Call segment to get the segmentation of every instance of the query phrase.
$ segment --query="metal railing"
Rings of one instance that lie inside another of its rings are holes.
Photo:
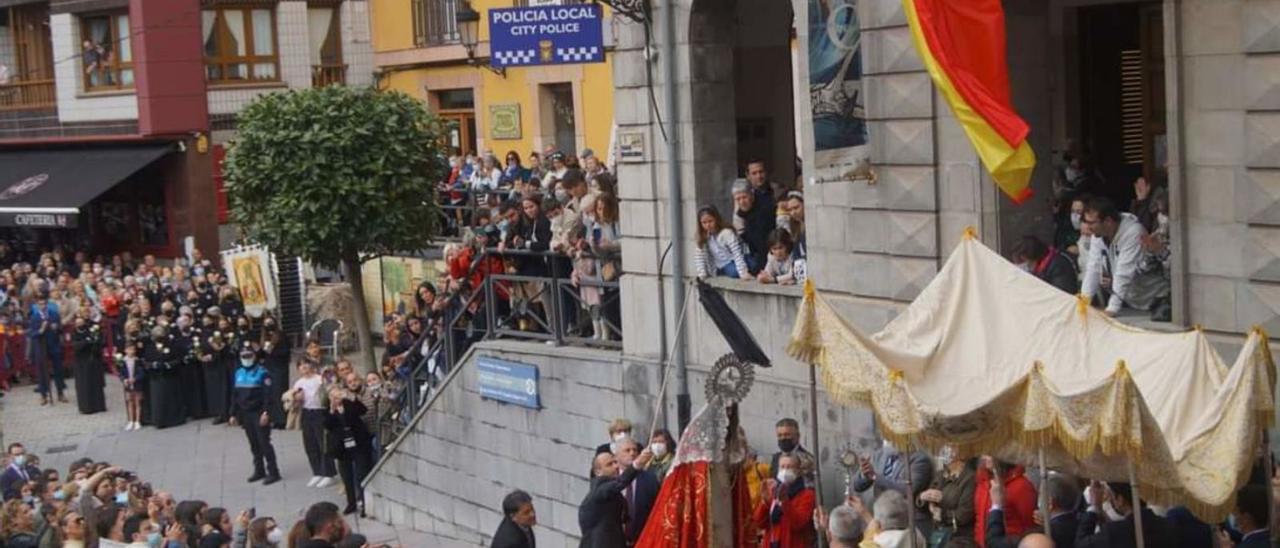
[[[0,110],[9,110],[25,108],[37,108],[52,107],[56,105],[55,79],[35,79],[23,81],[11,81],[6,84],[0,84]]]
[[[457,28],[456,16],[459,0],[411,0],[411,11],[414,41],[415,46],[432,46],[460,42],[460,35]]]
[[[382,446],[388,446],[403,432],[439,383],[475,343],[494,338],[542,341],[563,345],[622,348],[619,308],[619,282],[581,279],[576,283],[557,267],[548,264],[549,276],[526,276],[515,274],[489,274],[474,288],[464,287],[449,297],[442,319],[429,326],[408,352],[410,357],[396,369],[403,388],[386,411],[379,416],[378,435]],[[479,266],[492,256],[530,260],[562,261],[568,258],[563,255],[549,252],[515,251],[498,252],[491,249],[481,253],[471,265],[464,280],[469,280]],[[600,321],[605,333],[596,333],[581,320],[589,317]],[[583,290],[598,292],[598,299],[583,294]]]
[[[312,65],[312,87],[322,87],[330,85],[346,85],[347,64],[322,64],[320,65]]]

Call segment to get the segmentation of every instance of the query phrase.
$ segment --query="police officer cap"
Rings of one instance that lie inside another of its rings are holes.
[[[164,338],[167,334],[167,329],[161,325],[157,325],[151,329],[150,333],[153,340],[158,340]]]
[[[221,310],[217,307],[209,307],[205,312],[206,316],[214,318],[220,318],[222,314],[221,315]]]
[[[245,341],[241,344],[240,355],[241,358],[251,358],[256,356],[256,353],[249,341]]]

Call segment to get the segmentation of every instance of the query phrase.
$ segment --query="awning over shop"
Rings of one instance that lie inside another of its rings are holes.
[[[0,151],[0,226],[51,228],[75,228],[81,207],[173,149],[171,144],[93,148]]]

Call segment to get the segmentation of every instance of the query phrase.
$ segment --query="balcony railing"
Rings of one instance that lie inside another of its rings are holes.
[[[42,79],[38,80],[12,81],[6,84],[0,84],[0,110],[12,110],[28,108],[37,108],[54,107],[56,103],[55,81],[51,79]]]
[[[312,65],[312,83],[313,87],[322,87],[332,85],[345,85],[347,65],[343,64],[323,64],[321,65]]]
[[[460,36],[457,28],[456,17],[459,0],[411,0],[414,38],[414,44],[418,46],[432,46],[459,42]]]

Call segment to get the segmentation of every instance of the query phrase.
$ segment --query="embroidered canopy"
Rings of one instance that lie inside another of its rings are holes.
[[[986,453],[1032,466],[1042,446],[1049,467],[1096,480],[1128,481],[1131,461],[1144,499],[1162,505],[1185,505],[1210,522],[1221,520],[1234,504],[1234,493],[1246,480],[1262,435],[1273,419],[1274,364],[1262,329],[1253,328],[1234,364],[1228,368],[1200,330],[1166,334],[1128,326],[1018,269],[968,234],[934,279],[904,311],[877,334],[863,334],[842,318],[808,283],[787,352],[799,361],[817,363],[827,393],[836,403],[871,406],[884,436],[900,448],[909,443],[934,450],[949,443],[965,454]]]

